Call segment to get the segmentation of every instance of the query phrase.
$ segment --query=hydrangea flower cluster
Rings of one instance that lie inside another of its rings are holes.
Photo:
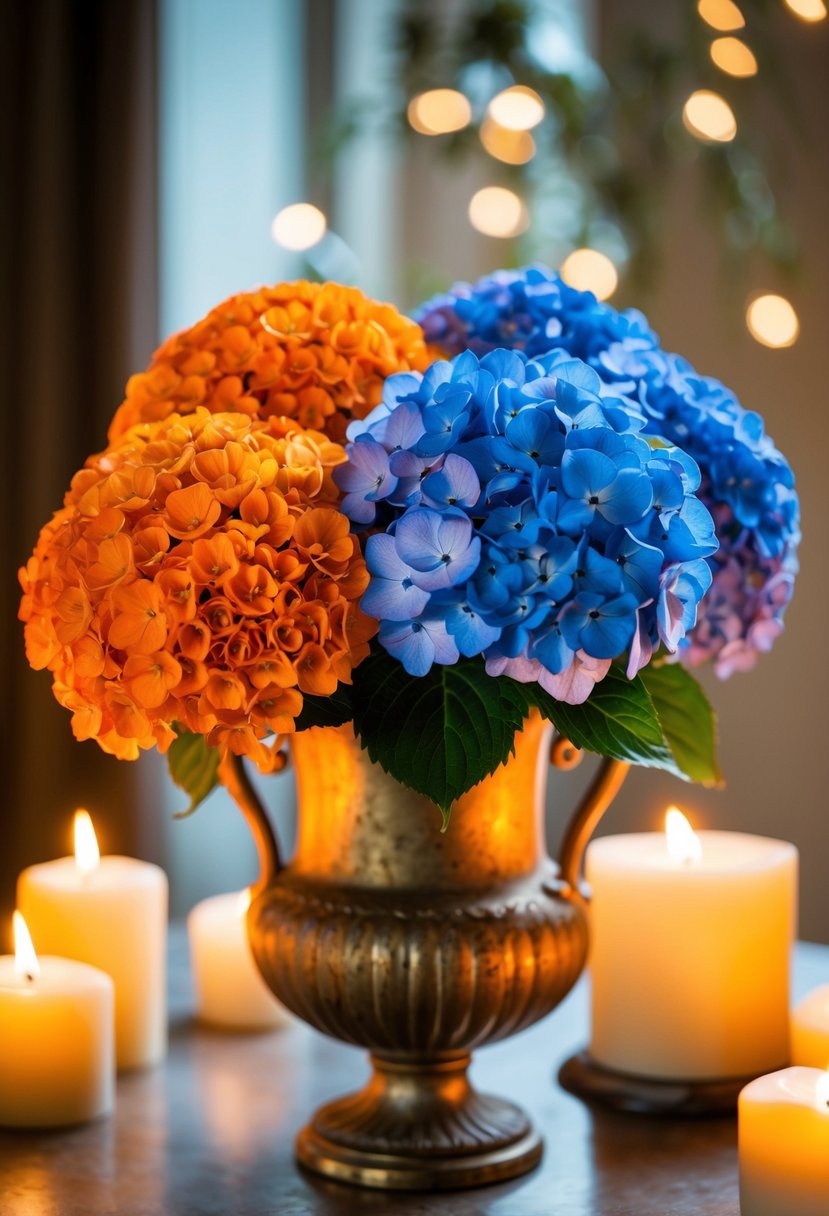
[[[717,549],[712,518],[695,495],[701,476],[692,458],[662,440],[642,438],[645,417],[631,404],[605,388],[595,370],[559,351],[532,361],[520,352],[496,350],[480,359],[470,352],[432,365],[425,374],[399,374],[386,381],[382,404],[363,421],[350,424],[346,463],[335,468],[334,478],[344,495],[341,508],[356,524],[382,529],[369,536],[364,547],[371,580],[360,607],[380,622],[379,641],[413,676],[422,676],[433,666],[483,654],[489,674],[536,682],[556,698],[573,703],[584,701],[618,655],[626,655],[631,676],[646,663],[659,643],[673,652],[696,621],[697,607],[712,579],[705,559]]]
[[[155,353],[148,369],[131,377],[110,429],[110,439],[116,439],[137,422],[158,421],[174,412],[184,415],[202,406],[214,412],[241,412],[253,418],[288,416],[303,428],[317,430],[340,443],[350,417],[362,418],[379,402],[383,379],[394,372],[425,368],[430,360],[420,327],[391,306],[370,299],[354,287],[298,281],[231,296],[193,326],[170,337]]]
[[[451,355],[468,348],[480,354],[498,346],[519,349],[534,356],[556,348],[587,361],[614,390],[634,402],[645,418],[644,433],[658,435],[693,455],[702,473],[699,496],[715,516],[719,549],[708,558],[714,586],[701,605],[698,622],[680,643],[680,656],[693,667],[711,658],[720,677],[752,667],[758,654],[769,649],[783,628],[783,614],[792,594],[800,536],[798,499],[790,466],[764,431],[761,417],[741,407],[735,396],[718,381],[698,374],[686,360],[660,350],[658,339],[640,313],[630,310],[619,313],[587,292],[576,291],[547,269],[536,266],[513,272],[499,272],[472,285],[459,283],[447,294],[426,303],[417,313],[427,337]]]
[[[563,349],[572,356],[589,362],[615,342],[624,342],[634,349],[658,347],[658,340],[641,311],[630,309],[620,312],[597,300],[591,292],[578,291],[541,265],[535,265],[516,271],[498,271],[479,280],[474,284],[456,283],[448,293],[434,297],[416,309],[415,317],[422,325],[426,340],[451,356],[468,349],[481,356],[494,348],[519,349],[532,358],[554,349]]]
[[[714,515],[720,548],[709,560],[714,576],[712,591],[705,601],[698,625],[687,638],[680,653],[691,667],[713,658],[716,673],[722,677],[752,668],[759,654],[769,650],[783,629],[783,615],[792,595],[798,566],[797,549],[800,539],[799,502],[790,465],[765,433],[762,417],[741,407],[735,395],[716,379],[699,375],[684,358],[657,350],[629,350],[619,342],[599,357],[600,372],[621,389],[634,395],[647,417],[646,431],[659,431],[694,457],[704,473],[700,493]]]
[[[20,574],[27,655],[32,667],[51,670],[56,699],[71,711],[76,738],[94,738],[105,751],[128,760],[154,745],[166,752],[177,724],[205,736],[209,745],[253,759],[262,772],[278,766],[277,750],[263,741],[268,735],[293,731],[305,694],[328,695],[350,680],[352,668],[366,656],[377,625],[357,607],[369,578],[360,548],[336,502],[331,470],[345,457],[341,446],[288,420],[252,421],[244,414],[215,414],[199,407],[192,413],[136,426],[75,475],[63,507],[42,530],[34,554]]]

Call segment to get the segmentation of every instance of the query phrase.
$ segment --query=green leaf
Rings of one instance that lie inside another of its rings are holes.
[[[353,712],[350,686],[339,684],[332,695],[327,697],[304,694],[302,711],[296,721],[296,730],[301,731],[314,727],[336,727],[352,720]]]
[[[381,651],[370,656],[354,670],[354,726],[370,756],[401,783],[427,796],[442,810],[446,824],[452,803],[506,760],[512,752],[515,733],[522,725],[530,709],[525,687],[505,677],[488,677],[482,659],[463,659],[451,666],[434,665],[425,677],[410,677],[399,661]]]
[[[570,705],[554,699],[536,684],[524,685],[531,701],[556,727],[559,733],[567,737],[577,747],[629,763],[666,770],[678,776],[685,777],[668,747],[652,700],[640,676],[629,681],[621,669],[614,666],[595,687],[588,700],[580,705]]]
[[[191,815],[220,782],[218,772],[220,757],[219,749],[208,746],[203,735],[192,733],[176,726],[178,736],[171,745],[167,754],[169,770],[172,778],[190,797],[190,803],[186,810],[176,813],[175,818],[183,818]]]
[[[688,779],[699,782],[706,786],[721,786],[723,782],[717,759],[716,716],[701,686],[680,663],[649,665],[641,671],[640,677],[649,693],[661,725],[664,736],[679,768]]]

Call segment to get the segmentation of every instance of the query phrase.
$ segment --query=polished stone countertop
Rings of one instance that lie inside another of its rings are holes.
[[[318,1104],[363,1083],[368,1073],[363,1052],[327,1039],[297,1021],[266,1035],[239,1035],[208,1030],[194,1023],[184,934],[180,925],[171,932],[170,1002],[171,1036],[168,1060],[155,1070],[119,1078],[116,1114],[109,1120],[71,1130],[46,1132],[0,1131],[0,1215],[9,1216],[351,1216],[355,1213],[461,1216],[739,1216],[735,1118],[701,1120],[658,1118],[592,1109],[560,1089],[555,1080],[558,1065],[585,1042],[588,1020],[588,986],[584,978],[561,1006],[541,1024],[476,1054],[472,1075],[478,1086],[522,1102],[544,1134],[546,1147],[541,1167],[523,1179],[473,1191],[443,1194],[383,1194],[320,1181],[297,1170],[291,1153],[294,1135]],[[795,997],[829,980],[829,948],[801,943],[797,948],[794,972]]]

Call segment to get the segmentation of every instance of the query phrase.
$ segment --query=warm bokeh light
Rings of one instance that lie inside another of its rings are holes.
[[[806,22],[813,23],[823,20],[827,15],[827,7],[823,0],[784,0],[787,6],[793,13]]]
[[[472,115],[470,103],[464,94],[454,89],[440,88],[427,91],[414,97],[409,104],[407,113],[410,124],[417,133],[431,136],[449,133],[460,130],[467,126],[471,120]]]
[[[288,206],[279,211],[272,221],[271,232],[273,240],[284,248],[296,252],[307,250],[319,242],[325,234],[327,226],[326,216],[317,207],[308,203],[297,203]]]
[[[783,348],[791,346],[796,342],[800,331],[798,315],[792,304],[785,297],[775,294],[764,294],[753,299],[749,304],[746,315],[746,322],[750,333],[758,342],[771,348]]]
[[[85,809],[79,809],[75,812],[74,821],[74,846],[76,866],[81,873],[85,875],[91,874],[99,865],[100,855],[97,839],[90,815]]]
[[[490,118],[501,126],[514,131],[527,131],[539,124],[544,116],[544,104],[537,92],[527,86],[517,85],[503,90],[490,101],[488,111]]]
[[[734,114],[726,100],[718,94],[709,90],[697,90],[689,97],[683,109],[683,122],[690,133],[699,139],[711,142],[729,142],[735,137],[737,130],[736,120]]]
[[[712,43],[710,49],[711,58],[715,65],[723,71],[732,76],[743,78],[754,76],[758,70],[757,60],[752,50],[742,41],[735,37],[728,36],[715,39]]]
[[[482,145],[491,156],[503,162],[511,164],[525,164],[534,156],[536,149],[535,140],[527,130],[512,130],[502,126],[490,118],[486,118],[480,127],[480,137]]]
[[[612,295],[618,284],[618,274],[611,259],[599,251],[588,248],[582,248],[572,252],[565,260],[560,269],[561,277],[571,286],[579,290],[592,292],[600,300],[605,300]]]
[[[493,237],[504,238],[514,237],[527,229],[529,222],[529,215],[521,198],[511,190],[501,187],[485,187],[475,193],[469,203],[468,214],[472,226],[485,235]]]
[[[15,953],[14,969],[17,974],[31,980],[40,974],[40,966],[27,925],[20,911],[14,911],[13,916],[13,929]]]
[[[733,0],[699,0],[697,10],[701,18],[710,26],[719,31],[731,31],[743,28],[745,24],[743,14]]]
[[[668,853],[672,860],[678,863],[690,863],[699,862],[702,858],[702,846],[699,838],[693,830],[686,816],[676,806],[671,806],[666,810],[665,825],[666,845]]]

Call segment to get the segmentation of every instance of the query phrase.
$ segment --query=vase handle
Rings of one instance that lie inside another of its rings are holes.
[[[573,891],[577,891],[583,855],[590,837],[623,784],[630,768],[629,763],[606,757],[602,760],[595,778],[582,799],[569,823],[561,845],[559,863],[562,879]],[[576,752],[569,740],[559,738],[553,748],[561,744],[563,753],[569,748],[572,755]],[[564,763],[553,760],[560,767],[574,767],[563,754]]]
[[[219,763],[218,774],[221,781],[241,811],[253,836],[259,862],[259,877],[251,889],[255,893],[264,890],[282,869],[282,862],[279,847],[268,814],[246,771],[241,757],[228,752]]]

